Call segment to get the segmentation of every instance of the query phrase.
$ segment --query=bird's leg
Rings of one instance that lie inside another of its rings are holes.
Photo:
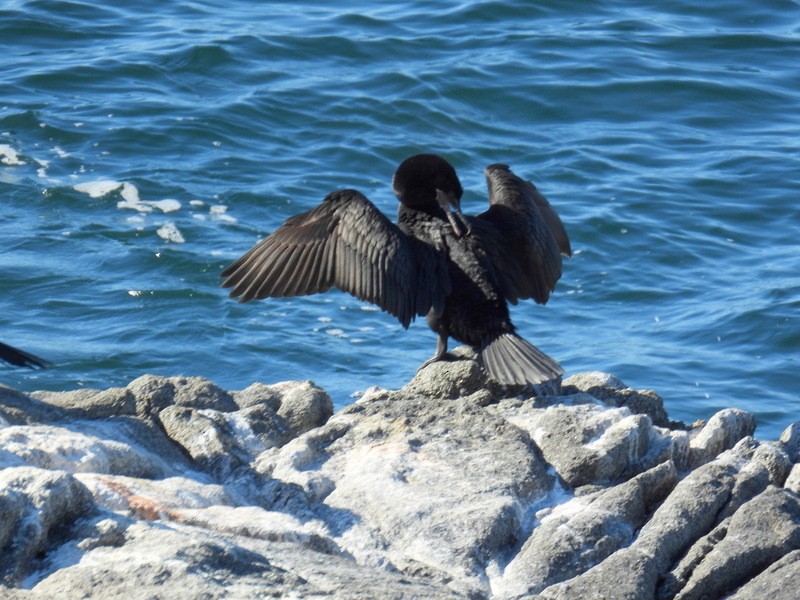
[[[418,372],[431,364],[439,361],[443,358],[447,351],[448,334],[439,331],[438,335],[436,352],[433,356],[422,364],[418,370]]]

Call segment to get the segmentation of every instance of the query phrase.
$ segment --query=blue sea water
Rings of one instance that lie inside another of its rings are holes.
[[[389,185],[396,164],[413,152],[438,151],[455,165],[465,186],[464,210],[481,213],[487,202],[482,169],[501,161],[535,182],[563,217],[576,251],[548,305],[520,304],[511,313],[522,334],[561,362],[568,374],[596,369],[613,373],[631,386],[659,391],[672,418],[692,421],[731,405],[756,414],[759,438],[773,438],[800,414],[800,8],[796,0],[698,2],[604,1],[349,2],[346,9],[332,3],[162,0],[126,3],[2,0],[0,15],[0,339],[45,357],[54,365],[44,372],[0,367],[0,382],[25,390],[120,386],[143,373],[202,375],[231,390],[251,383],[310,378],[330,392],[338,408],[371,385],[399,388],[433,352],[436,339],[421,319],[405,332],[393,318],[340,292],[239,305],[219,289],[218,272],[289,216],[313,207],[334,188],[357,187],[393,218],[397,206]]]

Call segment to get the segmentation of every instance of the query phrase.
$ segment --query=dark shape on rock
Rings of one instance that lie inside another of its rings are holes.
[[[391,222],[359,191],[348,189],[332,192],[314,209],[294,216],[223,271],[223,287],[232,288],[231,296],[245,302],[256,299],[314,294],[337,288],[376,305],[398,318],[406,329],[416,316],[426,315],[430,328],[438,334],[437,352],[423,367],[444,357],[449,336],[478,350],[480,362],[492,378],[504,384],[537,384],[556,378],[564,372],[557,362],[520,337],[510,319],[507,303],[530,298],[544,304],[562,273],[562,254],[572,254],[567,234],[557,214],[533,184],[516,176],[506,165],[494,164],[485,169],[491,207],[479,216],[464,216],[459,207],[463,191],[453,166],[435,154],[420,154],[403,161],[393,177],[393,190],[400,202],[397,225]]]
[[[49,363],[43,359],[31,354],[6,344],[0,342],[0,360],[12,365],[16,366],[32,368],[46,368]]]

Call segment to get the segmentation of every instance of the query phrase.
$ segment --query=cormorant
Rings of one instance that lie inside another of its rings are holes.
[[[0,359],[11,365],[32,368],[44,368],[48,365],[47,361],[36,356],[6,344],[0,342]]]
[[[481,364],[492,378],[504,384],[538,384],[562,375],[560,364],[517,335],[506,304],[529,298],[544,304],[562,273],[562,254],[571,255],[569,239],[559,216],[535,186],[515,175],[506,164],[492,164],[485,169],[490,208],[478,216],[465,216],[459,208],[463,189],[452,165],[436,154],[419,154],[406,159],[395,172],[392,185],[400,204],[396,226],[361,193],[351,188],[332,192],[317,207],[291,218],[223,271],[224,287],[241,302],[270,297],[284,297],[319,293],[335,287],[379,307],[398,318],[405,329],[416,316],[426,315],[429,326],[439,336],[435,355],[422,366],[444,358],[449,336],[476,348]]]

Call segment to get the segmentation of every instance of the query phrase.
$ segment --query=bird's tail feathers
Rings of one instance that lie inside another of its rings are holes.
[[[557,362],[521,337],[513,333],[506,333],[485,342],[479,353],[480,360],[484,368],[493,379],[505,385],[537,385],[555,379],[565,372]]]

